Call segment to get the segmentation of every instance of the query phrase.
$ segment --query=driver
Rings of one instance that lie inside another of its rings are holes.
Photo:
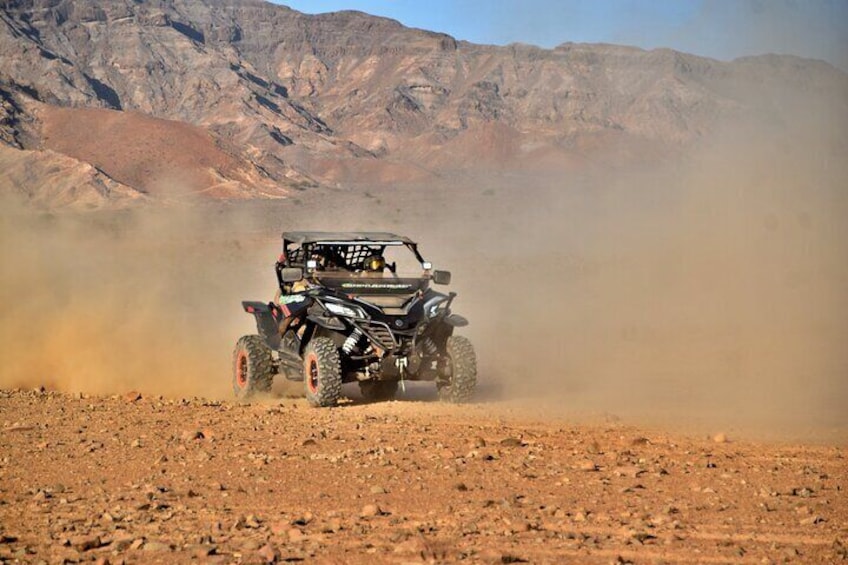
[[[385,258],[379,254],[374,254],[366,259],[363,264],[364,266],[364,274],[367,276],[382,276],[383,273],[386,266]]]

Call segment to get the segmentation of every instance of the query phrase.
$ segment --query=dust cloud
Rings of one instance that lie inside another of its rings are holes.
[[[611,414],[631,421],[726,431],[743,430],[784,437],[810,437],[848,427],[848,174],[844,104],[832,112],[818,107],[814,124],[801,112],[797,124],[727,126],[669,163],[603,167],[603,158],[590,168],[558,174],[498,173],[445,177],[427,185],[322,189],[283,201],[213,204],[76,215],[40,214],[4,204],[2,214],[2,387],[43,385],[64,390],[115,393],[135,389],[154,394],[229,397],[230,350],[238,336],[255,331],[251,320],[239,307],[241,299],[270,299],[274,290],[273,266],[282,229],[358,229],[399,231],[419,240],[425,257],[454,274],[455,310],[472,321],[463,331],[476,343],[480,370],[480,402],[523,398],[537,411],[571,417]]]
[[[587,172],[582,176],[502,182],[476,203],[467,203],[441,226],[437,238],[462,293],[456,305],[470,316],[485,378],[494,379],[500,398],[531,398],[536,407],[566,414],[606,414],[658,424],[687,425],[693,429],[741,430],[762,435],[804,437],[848,430],[848,185],[848,168],[837,147],[814,136],[773,137],[735,127],[722,132],[676,163],[655,168]]]
[[[244,246],[251,238],[242,233],[242,242],[229,237],[228,223],[238,220],[201,207],[172,209],[139,208],[131,211],[81,214],[41,213],[20,207],[7,198],[0,213],[2,249],[2,367],[0,388],[42,386],[52,389],[98,393],[120,393],[135,389],[149,394],[221,397],[228,393],[229,358],[240,290],[250,290],[240,274],[249,274],[249,264],[258,269],[262,262]]]

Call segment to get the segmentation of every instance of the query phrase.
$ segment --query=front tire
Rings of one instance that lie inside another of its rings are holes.
[[[235,396],[241,400],[247,400],[258,394],[264,394],[270,392],[273,383],[274,373],[270,349],[259,335],[248,335],[242,337],[238,340],[233,353],[233,388]]]
[[[337,349],[333,341],[326,337],[314,337],[304,350],[304,378],[306,399],[313,407],[327,407],[336,405],[341,395],[342,382],[340,361]]]
[[[375,402],[386,401],[394,399],[397,393],[399,383],[396,381],[373,381],[363,381],[359,383],[360,391],[364,399],[371,402]]]
[[[466,337],[453,335],[448,337],[446,345],[446,355],[450,374],[448,382],[436,384],[439,388],[439,398],[443,401],[453,403],[460,403],[467,402],[471,397],[476,386],[477,376],[476,355],[472,344]]]

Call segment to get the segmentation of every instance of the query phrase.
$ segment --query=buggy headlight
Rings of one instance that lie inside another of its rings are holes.
[[[364,318],[365,314],[361,309],[333,302],[326,302],[324,304],[327,310],[337,315],[352,318]]]

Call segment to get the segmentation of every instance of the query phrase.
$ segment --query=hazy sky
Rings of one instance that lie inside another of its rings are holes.
[[[826,60],[848,71],[848,0],[276,0],[299,11],[313,13],[350,9],[393,18],[408,26],[445,32],[457,38],[479,43],[503,44],[520,41],[550,48],[562,42],[600,42],[641,46],[645,48],[666,47],[725,60],[741,56],[771,52],[792,54]]]

